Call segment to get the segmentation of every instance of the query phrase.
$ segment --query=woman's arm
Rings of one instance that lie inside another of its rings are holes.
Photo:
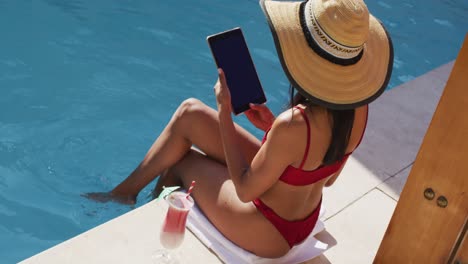
[[[246,174],[250,166],[246,159],[243,155],[239,145],[239,143],[235,129],[233,123],[230,108],[229,110],[222,106],[218,108],[219,112],[220,130],[226,161],[227,166],[231,179],[236,187],[236,190],[240,190],[239,186],[243,186],[245,182]],[[238,193],[241,200],[243,200],[241,196],[239,192]]]
[[[220,126],[220,131],[227,165],[230,176],[235,186],[238,195],[241,201],[248,202],[258,197],[272,186],[279,178],[281,174],[288,165],[294,162],[294,155],[282,146],[286,145],[291,146],[291,134],[295,128],[288,127],[290,119],[284,117],[280,117],[274,122],[267,141],[262,146],[250,165],[242,153],[234,126],[231,113],[230,96],[223,72],[219,70],[219,79],[215,87],[216,96],[218,105],[218,111]]]
[[[227,167],[231,178],[237,190],[237,186],[242,186],[248,169],[249,165],[240,148],[232,117],[231,99],[224,73],[221,69],[218,69],[219,78],[214,88],[217,101],[219,121],[220,132],[226,160]]]

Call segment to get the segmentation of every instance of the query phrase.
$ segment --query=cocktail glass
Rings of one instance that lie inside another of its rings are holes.
[[[165,219],[160,232],[160,241],[164,249],[159,250],[154,254],[153,258],[156,263],[172,264],[179,263],[177,256],[172,252],[169,251],[179,247],[182,243],[184,239],[185,233],[187,216],[194,204],[192,197],[186,195],[187,193],[176,191],[168,195],[165,199],[168,204],[168,208]]]

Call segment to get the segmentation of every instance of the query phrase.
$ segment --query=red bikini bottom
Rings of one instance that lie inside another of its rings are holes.
[[[257,198],[253,202],[257,209],[272,223],[285,239],[288,243],[291,249],[295,245],[299,244],[308,237],[313,230],[317,222],[319,216],[322,199],[320,201],[317,207],[309,216],[302,220],[294,221],[289,221],[284,219],[279,216],[270,208]]]

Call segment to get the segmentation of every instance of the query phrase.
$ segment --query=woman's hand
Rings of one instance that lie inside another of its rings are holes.
[[[250,105],[250,109],[244,112],[249,121],[256,127],[264,131],[266,131],[272,125],[275,118],[273,114],[268,107],[264,104],[255,104],[251,103]]]
[[[231,97],[230,92],[228,88],[225,76],[223,71],[220,67],[218,70],[219,77],[218,75],[218,80],[215,85],[214,88],[217,102],[218,108],[219,111],[224,110],[224,109],[230,113],[232,112],[231,103]]]

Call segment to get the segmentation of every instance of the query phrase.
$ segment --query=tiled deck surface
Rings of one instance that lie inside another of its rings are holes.
[[[324,195],[324,205],[326,209],[325,221],[326,231],[337,241],[337,245],[316,258],[306,263],[372,263],[413,163],[453,65],[453,61],[418,78],[393,89],[386,93],[370,106],[368,127],[362,144],[348,162],[341,176],[332,187],[326,189]],[[151,256],[160,245],[156,235],[162,222],[162,216],[165,211],[165,205],[152,202],[30,258],[21,263],[27,264],[34,263],[153,263]],[[221,263],[219,259],[199,242],[189,231],[186,239],[180,250],[183,251],[181,263]]]

